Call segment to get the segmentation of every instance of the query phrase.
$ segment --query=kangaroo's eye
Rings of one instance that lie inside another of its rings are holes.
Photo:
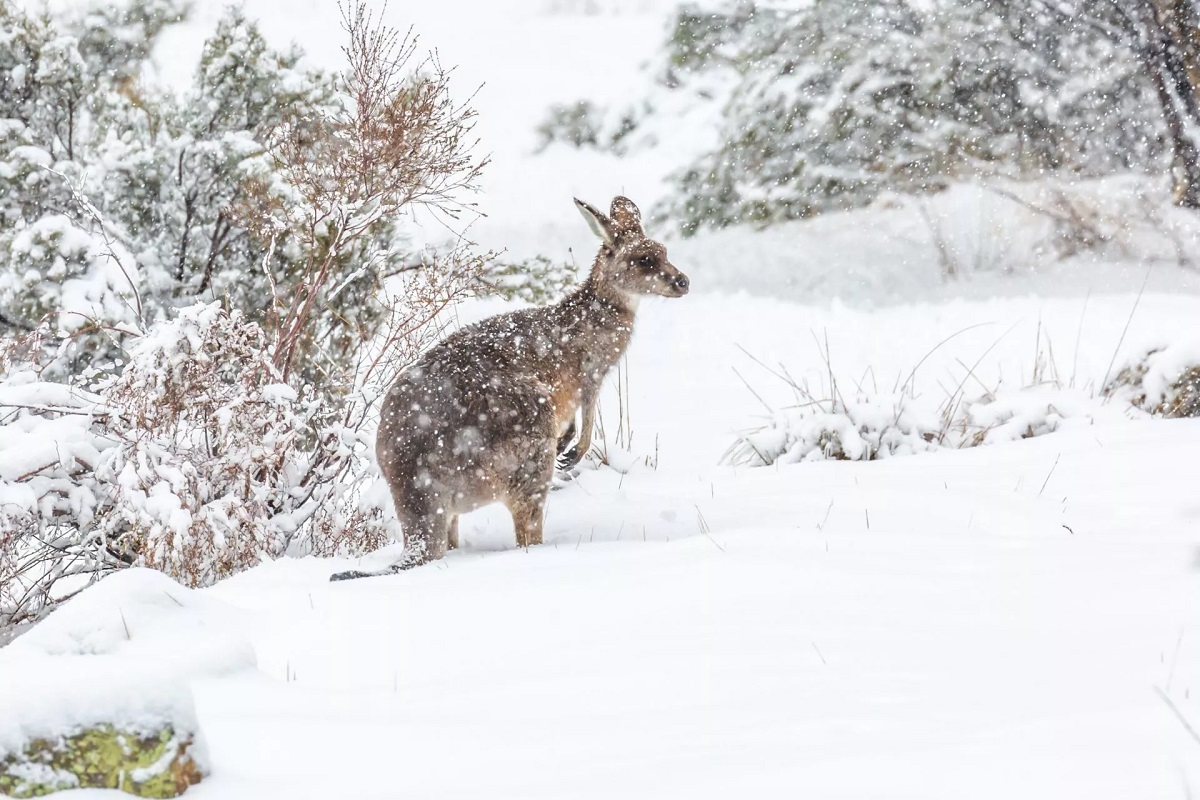
[[[651,256],[646,256],[636,259],[635,264],[644,269],[652,269],[655,265],[655,259]]]

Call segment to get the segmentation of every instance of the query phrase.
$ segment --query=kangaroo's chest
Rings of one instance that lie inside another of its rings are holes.
[[[566,430],[579,408],[585,394],[597,391],[604,378],[625,352],[631,336],[631,324],[611,324],[601,327],[565,333],[563,342],[568,344],[561,353],[561,369],[557,374],[552,389],[552,399],[555,410],[555,420],[560,433]]]
[[[557,436],[562,436],[566,431],[575,417],[582,400],[582,392],[579,386],[570,382],[565,381],[559,385],[553,388],[551,399],[554,411],[555,432]]]

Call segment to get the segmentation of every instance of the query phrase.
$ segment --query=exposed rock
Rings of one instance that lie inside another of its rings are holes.
[[[40,797],[62,790],[78,788],[99,788],[118,789],[138,797],[157,798],[176,797],[201,779],[201,771],[191,755],[193,740],[192,735],[179,735],[169,726],[150,734],[122,731],[110,725],[99,725],[68,736],[33,740],[20,752],[10,754],[0,759],[0,793],[19,798]]]
[[[193,682],[255,669],[254,648],[238,633],[237,610],[152,570],[129,568],[87,587],[0,650],[0,796],[36,797],[66,788],[114,788],[141,797],[175,797],[210,772],[191,687]]]

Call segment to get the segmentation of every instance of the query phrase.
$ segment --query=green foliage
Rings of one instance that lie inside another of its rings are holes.
[[[566,295],[577,282],[575,268],[564,262],[555,262],[541,255],[519,262],[493,261],[486,266],[482,279],[487,293],[509,300],[519,300],[537,305],[546,305],[557,301]]]
[[[554,141],[563,141],[576,147],[599,146],[601,137],[600,130],[603,124],[597,108],[591,101],[581,100],[576,103],[552,106],[546,119],[536,128],[541,140],[538,149],[543,149]]]
[[[0,758],[0,794],[18,798],[41,797],[66,789],[83,788],[117,789],[139,797],[166,798],[179,796],[190,786],[201,781],[201,772],[189,752],[194,743],[191,735],[180,735],[169,726],[153,733],[126,732],[105,724],[53,739],[40,739],[29,742],[22,751]]]
[[[677,223],[684,233],[741,223],[761,225],[869,204],[885,191],[932,192],[955,179],[997,174],[1017,178],[1059,172],[1092,177],[1133,169],[1161,171],[1166,150],[1163,129],[1151,88],[1130,55],[1089,25],[1067,26],[1042,17],[1031,4],[1007,0],[864,0],[819,0],[790,6],[737,0],[717,6],[685,6],[678,11],[660,60],[658,84],[624,113],[585,105],[556,108],[543,127],[544,139],[621,152],[632,144],[671,147],[686,155],[673,177],[675,193],[653,216]]]
[[[238,10],[231,8],[205,44],[194,84],[184,98],[159,97],[145,111],[155,122],[155,130],[143,130],[140,124],[118,139],[105,141],[102,157],[113,165],[111,195],[123,202],[110,204],[124,228],[143,244],[145,254],[164,272],[165,286],[159,305],[173,306],[212,296],[226,297],[232,307],[262,310],[262,298],[271,291],[264,267],[269,266],[277,282],[285,283],[302,265],[282,249],[266,266],[262,263],[268,248],[236,223],[238,205],[247,202],[252,186],[267,185],[276,193],[284,191],[265,145],[266,138],[288,115],[313,113],[334,103],[328,77],[298,70],[299,53],[279,53],[269,48],[257,27]]]
[[[59,371],[74,371],[80,359],[117,353],[115,330],[134,327],[156,311],[154,289],[163,283],[131,254],[125,243],[138,244],[127,236],[118,221],[105,228],[95,217],[96,207],[118,213],[139,203],[137,196],[114,197],[104,145],[145,124],[140,104],[134,102],[130,76],[139,69],[157,34],[170,19],[178,18],[178,8],[163,0],[137,0],[124,8],[85,12],[77,19],[56,19],[23,11],[11,0],[0,0],[0,39],[10,46],[0,48],[0,233],[0,333],[32,330],[46,317],[60,336],[77,336],[74,346],[66,349]],[[115,69],[112,59],[124,59],[125,71]],[[85,193],[96,206],[89,208],[79,201]]]
[[[125,82],[135,79],[159,35],[168,26],[183,21],[186,9],[185,0],[138,0],[138,2],[104,4],[80,8],[64,19],[65,26],[77,40],[77,48],[91,75],[106,75]]]
[[[241,10],[230,7],[206,42],[192,87],[179,95],[137,82],[141,66],[164,27],[183,18],[180,0],[144,0],[53,18],[24,11],[11,0],[0,4],[0,119],[0,334],[33,330],[46,319],[57,336],[71,340],[59,353],[50,374],[74,375],[85,361],[118,364],[126,331],[139,330],[196,301],[217,299],[266,325],[275,291],[285,298],[305,278],[310,254],[285,231],[248,230],[246,210],[292,201],[296,194],[269,149],[270,138],[284,125],[338,114],[348,99],[339,94],[334,76],[301,68],[299,50],[275,51]],[[382,277],[407,261],[405,221],[398,215],[379,220],[351,251],[341,254],[328,284],[340,290],[325,297],[302,339],[313,360],[342,361],[387,315],[376,299]],[[308,380],[320,380],[320,367],[305,371]]]
[[[702,34],[699,48],[685,41],[673,40],[673,61],[688,63],[692,71],[736,69],[741,75],[726,104],[720,146],[677,175],[679,199],[671,209],[686,231],[738,222],[764,223],[866,204],[885,189],[924,191],[939,188],[947,177],[990,163],[1004,168],[1025,161],[1032,168],[1053,168],[1052,131],[1026,82],[1041,71],[1019,74],[1017,62],[994,57],[994,29],[988,20],[957,11],[923,12],[904,2],[856,4],[820,0],[800,10],[787,10],[738,5],[728,18],[709,23],[731,32],[715,42]]]
[[[562,142],[577,148],[593,147],[621,153],[627,149],[627,137],[637,130],[640,117],[648,112],[647,107],[638,111],[624,110],[615,119],[609,119],[611,115],[590,101],[583,100],[570,104],[556,104],[550,108],[545,119],[536,127],[539,137],[538,152],[544,151],[553,142]]]
[[[743,1],[726,13],[717,13],[686,4],[677,11],[667,46],[667,61],[673,67],[684,70],[703,69],[721,57],[720,49],[742,35],[748,22],[754,18],[754,5]]]

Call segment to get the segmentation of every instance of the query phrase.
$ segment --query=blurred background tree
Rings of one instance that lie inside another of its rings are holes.
[[[941,190],[949,181],[984,178],[1096,177],[1130,171],[1173,175],[1178,203],[1196,208],[1200,177],[1196,142],[1199,31],[1194,0],[936,0],[927,4],[900,0],[815,0],[799,8],[739,0],[711,6],[686,5],[679,10],[656,67],[657,84],[644,98],[624,109],[603,110],[586,103],[554,107],[541,128],[543,140],[623,151],[665,139],[681,108],[714,107],[715,138],[695,130],[693,138],[710,143],[675,172],[673,196],[657,215],[677,221],[684,233],[739,223],[764,224],[866,205],[887,191],[918,193]]]

